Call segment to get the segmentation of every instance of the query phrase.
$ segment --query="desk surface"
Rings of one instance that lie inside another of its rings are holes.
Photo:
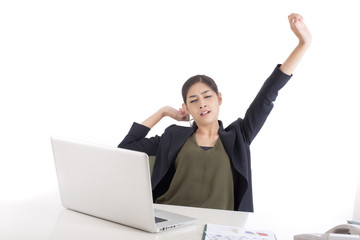
[[[161,209],[194,217],[198,219],[196,224],[156,234],[146,232],[72,211],[62,207],[59,200],[56,196],[51,198],[46,197],[37,199],[27,200],[23,202],[0,202],[0,239],[50,239],[54,240],[61,239],[85,239],[89,240],[96,239],[105,239],[109,240],[116,239],[125,239],[129,240],[134,239],[172,239],[201,240],[203,230],[205,223],[211,223],[242,227],[258,230],[269,230],[274,232],[279,240],[293,239],[293,235],[306,232],[323,232],[329,229],[335,225],[343,223],[345,220],[341,222],[332,220],[325,216],[309,216],[309,221],[303,221],[299,222],[300,218],[298,216],[270,215],[198,208],[164,205],[156,205],[155,207]]]

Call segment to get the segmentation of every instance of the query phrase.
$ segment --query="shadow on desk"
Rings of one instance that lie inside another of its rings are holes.
[[[205,223],[211,223],[231,225],[240,227],[244,226],[248,215],[247,213],[243,213],[209,209],[204,209],[175,206],[168,206],[157,205],[156,208],[184,214],[198,219],[197,223],[187,226],[159,233],[150,233],[98,218],[94,217],[67,209],[63,209],[59,215],[50,239],[55,240],[65,239],[69,240],[74,239],[86,239],[90,240],[97,239],[117,240],[122,239],[154,239],[158,240],[165,239],[185,239],[189,240],[194,239],[201,240]]]
[[[171,239],[171,236],[175,237],[179,237],[183,239],[191,239],[190,237],[194,235],[198,227],[196,224],[160,233],[151,233],[129,227],[109,221],[94,217],[67,209],[64,209],[59,215],[58,220],[51,236],[50,240],[61,240],[65,239],[69,240],[74,239],[85,239],[89,240],[96,239],[118,240],[121,239],[154,239],[158,240],[163,239]],[[201,236],[196,239],[201,239]]]

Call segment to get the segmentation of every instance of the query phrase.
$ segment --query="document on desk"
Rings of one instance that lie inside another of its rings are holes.
[[[204,228],[204,230],[202,240],[276,240],[275,234],[273,232],[269,231],[260,231],[241,228],[237,227],[221,225],[213,224],[206,224]]]

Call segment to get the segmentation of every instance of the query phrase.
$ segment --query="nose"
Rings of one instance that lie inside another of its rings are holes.
[[[206,108],[206,103],[205,99],[201,98],[199,100],[200,109]]]

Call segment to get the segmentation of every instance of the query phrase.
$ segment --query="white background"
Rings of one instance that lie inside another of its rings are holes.
[[[296,70],[292,79],[280,92],[273,111],[252,146],[253,183],[255,211],[266,213],[286,212],[315,214],[346,220],[352,218],[356,187],[359,171],[359,78],[358,74],[360,49],[359,14],[357,1],[267,1],[199,1],[193,0],[167,1],[77,1],[13,1],[0,2],[0,177],[1,201],[26,201],[48,193],[58,192],[50,141],[50,135],[70,137],[108,145],[117,146],[128,131],[133,121],[140,122],[164,105],[181,107],[181,87],[184,81],[196,74],[206,74],[215,79],[223,96],[220,118],[226,126],[243,115],[262,84],[278,63],[282,63],[298,43],[289,27],[287,16],[293,12],[301,13],[313,36],[313,43]],[[174,120],[164,119],[148,135],[160,134]]]

